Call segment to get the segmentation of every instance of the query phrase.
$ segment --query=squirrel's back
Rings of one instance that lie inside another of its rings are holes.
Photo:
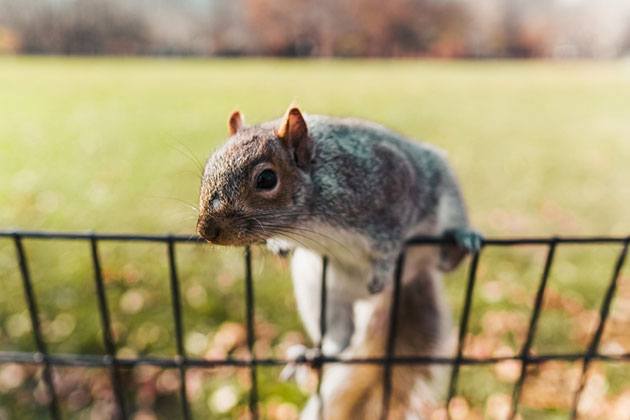
[[[358,228],[372,227],[373,233],[377,233],[387,227],[396,230],[421,223],[435,227],[432,232],[402,231],[396,232],[403,236],[419,233],[439,234],[441,230],[453,227],[465,227],[467,223],[465,208],[455,177],[446,160],[444,152],[433,146],[419,141],[411,140],[396,132],[374,122],[353,118],[343,118],[306,114],[305,119],[315,147],[311,172],[314,188],[311,204],[315,213],[333,217],[337,220],[344,220]]]

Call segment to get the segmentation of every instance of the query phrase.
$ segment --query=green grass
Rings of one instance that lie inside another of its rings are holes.
[[[225,139],[227,115],[237,106],[251,123],[279,116],[296,99],[304,111],[373,119],[415,138],[421,138],[445,149],[462,183],[474,225],[488,236],[623,234],[630,233],[630,63],[618,62],[554,62],[324,61],[0,58],[0,228],[193,233],[200,170],[198,164]],[[169,355],[174,353],[165,250],[162,245],[101,245],[108,294],[120,353],[127,354]],[[51,351],[102,353],[88,248],[85,244],[29,241],[27,247]],[[544,250],[530,248],[522,250],[487,250],[482,260],[470,331],[492,350],[501,344],[518,352],[544,258]],[[242,322],[244,315],[240,250],[223,251],[196,246],[178,247],[188,351],[212,348],[212,342],[226,321]],[[259,339],[259,353],[280,356],[281,346],[300,330],[284,261],[256,252],[257,319],[266,336]],[[560,249],[549,285],[578,308],[577,315],[591,311],[599,305],[618,247]],[[33,349],[11,242],[0,240],[0,349]],[[582,351],[586,340],[574,331],[583,320],[547,298],[534,348],[538,351]],[[210,401],[214,391],[224,386],[235,387],[239,403],[225,415],[236,415],[246,402],[247,374],[199,374],[199,390],[193,399],[196,412],[217,415]],[[276,372],[268,369],[261,373],[261,394],[269,417],[282,401],[299,406],[305,397],[296,387],[275,382]],[[483,413],[483,401],[493,392],[510,392],[505,382],[481,389],[493,372],[485,368],[482,374],[466,373],[462,394]],[[10,412],[26,407],[39,411],[28,388],[34,379],[25,379],[16,392],[0,392],[0,405]],[[132,394],[134,408],[148,410],[173,405],[168,392],[141,399],[142,381],[158,375],[128,379],[139,386]],[[455,316],[459,315],[464,269],[446,282]],[[504,311],[516,314],[513,327],[490,340],[488,327]],[[71,411],[85,417],[92,406],[76,397],[63,399]],[[610,374],[615,394],[629,388],[614,371]],[[239,342],[227,353],[239,355],[244,343]],[[563,407],[547,409],[552,418]],[[545,410],[533,406],[537,416]]]

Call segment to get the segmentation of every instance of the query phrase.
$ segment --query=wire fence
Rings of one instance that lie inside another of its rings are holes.
[[[291,363],[307,364],[320,368],[325,364],[375,364],[383,366],[383,397],[381,418],[387,420],[392,387],[392,366],[397,365],[452,365],[446,407],[457,393],[460,367],[468,365],[490,365],[509,360],[521,361],[520,375],[513,388],[509,418],[516,417],[529,366],[554,360],[572,362],[581,361],[580,381],[572,399],[571,418],[576,418],[578,407],[591,361],[630,362],[630,353],[607,355],[599,352],[599,346],[628,251],[630,237],[573,237],[484,239],[481,250],[470,258],[462,312],[460,317],[455,357],[395,356],[395,343],[402,271],[404,265],[405,253],[400,254],[395,272],[387,345],[385,357],[352,359],[319,355],[294,361],[272,358],[257,358],[254,351],[255,329],[254,321],[255,301],[252,273],[252,255],[249,247],[244,248],[246,323],[248,358],[205,359],[188,357],[184,347],[183,315],[176,252],[178,243],[202,242],[200,238],[176,235],[147,235],[79,233],[32,231],[0,231],[0,238],[7,238],[13,241],[37,352],[16,352],[0,351],[0,363],[40,364],[48,398],[48,408],[51,419],[61,419],[61,413],[52,373],[52,367],[103,367],[108,368],[118,417],[122,419],[128,418],[125,397],[125,385],[121,379],[120,369],[143,365],[177,369],[180,377],[179,391],[182,418],[192,419],[190,404],[187,398],[186,373],[188,368],[210,368],[226,366],[249,368],[251,383],[249,394],[249,412],[253,419],[259,419],[257,366],[282,366]],[[169,283],[175,334],[176,354],[174,358],[158,357],[117,358],[98,245],[106,241],[159,242],[166,245],[170,279]],[[105,355],[75,354],[51,354],[43,337],[37,301],[29,269],[29,261],[23,242],[30,239],[83,241],[89,243]],[[489,247],[507,247],[539,244],[547,249],[543,272],[539,281],[524,343],[519,353],[513,356],[474,358],[464,356],[464,346],[469,324],[478,266],[484,250]],[[599,321],[584,353],[532,355],[532,345],[538,325],[544,297],[557,249],[561,246],[576,244],[600,244],[619,245],[620,249],[599,310]],[[326,329],[327,275],[328,258],[323,256],[320,303],[320,326],[323,338]],[[446,244],[450,239],[438,237],[415,237],[407,242],[406,247]],[[317,391],[321,382],[320,369]]]

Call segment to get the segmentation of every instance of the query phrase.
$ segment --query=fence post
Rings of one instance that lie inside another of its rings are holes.
[[[572,404],[571,417],[573,419],[577,418],[579,401],[586,382],[586,375],[591,361],[598,351],[599,345],[609,313],[611,304],[617,288],[618,280],[626,259],[630,237],[624,244],[617,259],[609,285],[601,305],[600,310],[599,322],[588,348],[583,358],[582,367],[579,385],[574,395]]]
[[[321,394],[321,384],[323,376],[324,365],[323,358],[324,360],[323,349],[323,342],[327,327],[327,322],[326,318],[327,314],[327,280],[328,258],[327,256],[322,256],[322,270],[320,296],[320,339],[318,345],[318,361],[319,367],[316,392],[318,396],[319,403],[318,412],[319,410],[318,416],[320,420],[324,419],[324,403]]]
[[[109,308],[108,307],[98,250],[97,239],[94,235],[90,238],[91,252],[94,274],[94,278],[97,294],[98,302],[98,306],[101,322],[104,346],[107,356],[105,357],[106,363],[109,367],[111,380],[117,407],[119,417],[123,419],[127,418],[125,406],[125,401],[123,389],[118,368],[115,345],[112,334]]]
[[[39,317],[39,311],[33,287],[25,251],[19,234],[14,234],[14,243],[16,251],[23,284],[23,289],[29,313],[36,346],[38,352],[35,356],[35,360],[43,366],[42,374],[49,398],[49,412],[51,417],[55,420],[60,419],[60,412],[52,375],[52,369],[49,358],[46,344],[43,338]]]
[[[381,415],[381,420],[386,420],[388,416],[392,387],[392,363],[395,352],[395,342],[397,333],[398,317],[398,311],[400,299],[400,288],[404,269],[406,249],[399,254],[396,264],[393,281],[392,296],[392,303],[390,308],[388,337],[383,372],[383,397]]]
[[[183,328],[181,302],[181,297],[177,269],[175,249],[175,244],[173,238],[169,237],[167,244],[168,259],[169,267],[171,296],[176,342],[176,352],[177,350],[176,362],[179,371],[180,379],[179,394],[182,406],[182,415],[185,420],[190,420],[191,414],[187,396],[186,373],[186,354],[183,342]]]
[[[555,253],[557,242],[555,237],[551,242],[549,246],[544,268],[535,299],[526,339],[522,348],[520,359],[521,359],[521,368],[520,375],[514,387],[509,418],[512,419],[516,416],[523,385],[527,375],[527,368],[529,360],[531,347],[535,336],[537,325],[543,302],[545,292]]]
[[[251,383],[249,405],[250,414],[253,420],[258,419],[258,399],[257,376],[257,360],[255,355],[254,346],[255,342],[254,295],[252,273],[252,263],[251,250],[248,245],[245,249],[245,271],[246,313],[247,335],[247,346],[251,357],[250,364],[250,377]]]
[[[458,383],[459,370],[462,360],[463,351],[465,344],[465,340],[468,328],[469,319],[472,305],[472,298],[476,280],[476,276],[481,250],[473,254],[470,262],[468,279],[465,294],[463,307],[459,326],[456,356],[454,360],[450,378],[447,399],[446,403],[447,417],[450,418],[450,403],[456,392]]]

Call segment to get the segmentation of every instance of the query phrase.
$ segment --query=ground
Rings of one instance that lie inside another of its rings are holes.
[[[193,233],[200,167],[207,155],[225,139],[228,113],[238,107],[250,123],[280,116],[293,100],[306,112],[368,118],[445,149],[461,181],[474,225],[487,236],[630,234],[630,123],[630,62],[555,62],[329,61],[17,58],[0,58],[0,228]],[[162,245],[102,245],[108,295],[121,354],[172,354],[173,347],[166,265]],[[184,301],[187,351],[193,356],[243,354],[242,252],[182,245],[178,250]],[[29,241],[26,246],[52,352],[102,352],[87,244]],[[488,249],[483,254],[466,355],[512,354],[520,350],[545,250],[533,247],[518,250]],[[538,352],[581,352],[589,341],[619,246],[565,247],[558,251],[533,351]],[[257,250],[254,264],[257,296],[258,354],[281,356],[283,346],[303,339],[284,263]],[[500,416],[519,367],[507,364],[497,367],[464,368],[457,405],[463,416]],[[0,241],[0,349],[33,349],[11,241]],[[548,363],[535,370],[523,394],[524,418],[564,416],[580,363]],[[246,403],[247,372],[189,373],[192,403],[196,413],[236,415]],[[628,365],[597,365],[593,368],[585,414],[610,418],[616,410],[626,410],[630,394]],[[144,415],[159,411],[166,417],[174,410],[176,377],[170,372],[141,368],[129,373],[130,403]],[[0,413],[41,413],[42,390],[33,393],[33,371],[16,365],[0,366]],[[293,385],[277,383],[277,370],[261,368],[262,409],[271,417],[290,417],[304,400],[304,394]],[[630,273],[626,267],[602,348],[612,352],[630,352],[630,292]],[[84,417],[92,410],[107,410],[91,402],[104,392],[102,371],[94,370],[90,387],[76,387],[67,378],[64,409]],[[466,269],[461,269],[446,281],[448,292],[457,318]]]

